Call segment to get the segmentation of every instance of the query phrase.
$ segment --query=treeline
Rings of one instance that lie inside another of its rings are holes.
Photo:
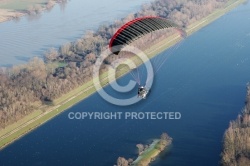
[[[92,78],[92,71],[93,65],[103,49],[107,48],[109,41],[118,28],[126,22],[138,17],[147,16],[160,16],[171,20],[185,27],[209,14],[218,8],[221,8],[229,0],[157,0],[143,6],[139,12],[130,14],[125,18],[116,21],[109,25],[101,25],[96,32],[88,32],[81,38],[74,42],[68,43],[62,46],[58,50],[54,49],[51,49],[46,52],[44,56],[44,60],[37,58],[32,59],[28,64],[15,66],[11,68],[0,71],[0,129],[11,123],[19,119],[23,116],[30,113],[38,105],[42,103],[51,103],[57,98],[88,81]],[[102,69],[100,70],[105,71],[110,62],[123,56],[130,56],[122,53],[117,56],[112,55],[106,59]],[[145,49],[151,41],[148,39],[147,41],[143,40],[138,44]],[[156,38],[161,39],[162,35],[156,33]]]
[[[29,14],[30,15],[34,15],[38,14],[42,11],[46,9],[48,10],[52,8],[56,3],[63,4],[64,4],[68,1],[66,0],[47,0],[49,1],[43,4],[42,3],[28,6],[28,7],[24,12]]]
[[[147,156],[147,158],[145,159],[140,159],[140,161],[133,162],[135,161],[132,158],[126,159],[123,157],[118,157],[117,162],[115,166],[148,166],[149,163],[157,156],[154,156],[154,158],[149,158],[152,156]],[[166,133],[162,133],[159,141],[155,146],[153,149],[156,149],[160,151],[158,152],[162,152],[168,146],[172,143],[172,138]],[[136,146],[138,149],[138,156],[144,155],[142,154],[150,147],[150,143],[149,145],[137,144]]]
[[[246,99],[246,104],[241,114],[239,114],[236,120],[230,122],[229,128],[226,131],[224,135],[223,146],[223,151],[221,155],[222,157],[221,164],[224,166],[246,166],[250,165],[250,86],[248,86],[248,91]]]

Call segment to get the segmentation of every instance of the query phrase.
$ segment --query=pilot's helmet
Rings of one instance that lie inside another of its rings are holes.
[[[140,88],[139,86],[139,91],[143,91],[144,89],[144,87],[142,85]]]

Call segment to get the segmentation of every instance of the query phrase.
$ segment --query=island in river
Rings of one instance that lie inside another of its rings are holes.
[[[116,166],[148,166],[151,162],[155,160],[159,154],[165,150],[170,146],[172,142],[172,138],[166,133],[162,133],[160,139],[154,139],[152,143],[149,145],[137,144],[138,152],[139,155],[136,160],[130,159],[126,160],[124,157],[120,157],[117,159],[117,163]]]

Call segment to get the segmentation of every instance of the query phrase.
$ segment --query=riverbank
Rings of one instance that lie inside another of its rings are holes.
[[[28,14],[31,15],[39,14],[41,12],[45,10],[51,9],[56,3],[60,3],[62,1],[58,0],[24,0],[20,1],[16,0],[1,0],[0,3],[0,23],[14,19],[18,19],[23,16]]]
[[[229,127],[225,132],[224,136],[223,145],[223,150],[221,156],[222,157],[221,162],[222,166],[235,166],[235,165],[239,166],[243,166],[250,165],[250,159],[249,155],[250,151],[250,87],[248,84],[247,91],[246,102],[245,107],[242,111],[242,113],[238,115],[237,119],[233,121],[230,122]]]
[[[75,103],[82,100],[81,95],[83,93],[88,93],[84,96],[89,96],[91,93],[92,95],[91,91],[93,90],[93,93],[95,92],[95,89],[92,89],[93,87],[89,86],[85,86],[82,90],[78,88],[71,93],[66,95],[60,99],[58,100],[62,102],[56,103],[55,106],[51,107],[45,107],[38,110],[40,111],[47,110],[45,115],[30,123],[22,128],[12,133],[18,135],[18,132],[24,130],[29,131],[29,129],[32,129],[32,125],[35,127],[47,121],[49,119],[55,116],[60,113],[61,109],[65,108],[66,109]],[[149,49],[152,51],[151,54],[152,56],[163,50],[165,50],[166,47],[170,45],[169,42],[167,43],[165,43],[164,42],[165,46],[162,46],[161,43],[159,45],[155,46],[155,50],[153,49]],[[200,25],[200,28],[204,26],[209,23],[206,21],[204,22],[199,23],[201,24],[193,25],[195,26],[190,28],[194,28],[191,30],[193,30],[197,28],[197,31],[199,28],[198,28]],[[86,92],[86,88],[91,88],[87,90]],[[33,118],[31,118],[29,119],[33,120]],[[38,125],[33,125],[33,124],[37,124]],[[168,40],[164,40],[165,42]],[[36,116],[34,115],[34,117],[38,117]],[[174,41],[175,40],[171,41],[174,42]],[[65,104],[62,103],[66,102],[65,103]],[[18,125],[16,126],[21,126],[19,125]]]

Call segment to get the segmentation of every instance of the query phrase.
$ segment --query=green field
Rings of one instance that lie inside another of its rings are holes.
[[[150,145],[148,149],[139,156],[138,157],[132,164],[134,166],[138,165],[138,164],[144,160],[150,160],[153,156],[157,156],[160,152],[160,151],[156,149],[157,145],[158,144],[160,140],[158,139],[157,139],[153,141]]]
[[[148,166],[150,162],[154,160],[162,151],[157,148],[160,146],[160,139],[155,139],[145,151],[140,155],[138,157],[132,164],[132,166],[138,166],[136,165],[145,166],[143,165]],[[166,149],[167,147],[168,149],[170,145],[167,145],[163,151],[167,150]]]
[[[54,106],[40,106],[37,110],[11,125],[7,126],[5,129],[1,130],[0,137],[0,149],[6,146],[20,137],[31,130],[39,126],[75,104],[79,102],[96,92],[96,90],[93,86],[92,80],[73,90],[67,94],[59,98],[54,101]],[[194,32],[207,25],[224,14],[237,6],[246,0],[241,0],[235,1],[231,0],[225,9],[221,9],[216,11],[208,16],[197,22],[193,24],[188,27],[187,32],[190,36]],[[146,50],[144,51],[149,54],[147,55],[151,58],[157,55],[174,44],[178,38],[174,35],[162,41]],[[107,84],[107,73],[103,73],[101,76],[102,84]],[[119,77],[129,72],[128,70],[122,70],[119,74]]]

